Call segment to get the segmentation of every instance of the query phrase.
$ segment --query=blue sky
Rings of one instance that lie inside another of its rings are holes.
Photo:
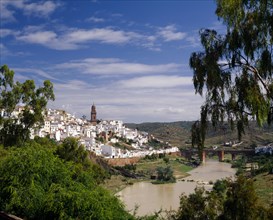
[[[223,30],[223,26],[219,22],[214,12],[216,7],[213,0],[182,0],[178,1],[164,0],[159,1],[153,0],[142,1],[132,0],[85,1],[67,0],[60,1],[0,0],[1,23],[0,38],[1,65],[6,64],[15,71],[16,80],[22,81],[28,79],[33,79],[38,85],[48,78],[54,83],[55,101],[49,103],[48,107],[65,110],[79,117],[85,115],[90,119],[90,106],[95,103],[99,119],[109,119],[122,120],[126,122],[163,122],[198,119],[200,106],[203,102],[202,98],[195,94],[192,82],[192,72],[188,65],[190,56],[192,52],[201,50],[198,32],[201,28],[213,28],[217,30]]]

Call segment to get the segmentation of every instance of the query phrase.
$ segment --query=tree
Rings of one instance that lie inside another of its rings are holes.
[[[29,139],[30,129],[34,129],[40,126],[44,121],[44,111],[49,100],[54,100],[53,85],[49,80],[44,80],[43,86],[36,88],[35,84],[33,80],[27,80],[22,83],[18,82],[14,82],[14,71],[10,70],[7,65],[3,65],[0,69],[0,112],[1,110],[0,119],[0,124],[1,128],[0,133],[0,141],[5,147],[10,146],[16,145],[20,145],[24,142]],[[12,114],[16,108],[19,104],[23,106],[23,111],[16,116]]]
[[[269,216],[267,215],[267,211],[264,207],[259,204],[257,195],[254,188],[253,181],[254,180],[248,179],[240,174],[235,182],[229,181],[227,185],[228,191],[227,189],[226,198],[223,205],[223,212],[219,219],[233,220],[231,219],[241,220],[264,219],[269,219]]]
[[[198,121],[197,121],[192,125],[191,132],[191,137],[192,147],[197,146],[199,157],[202,162],[203,159],[202,154],[203,152],[205,140],[205,138],[207,126],[206,122],[203,120],[205,120],[204,117],[201,117],[201,123]],[[202,112],[201,116],[203,116],[205,114]]]
[[[180,198],[180,206],[178,211],[178,215],[176,219],[182,220],[191,219],[200,219],[204,217],[205,204],[205,198],[203,194],[204,194],[204,188],[196,188],[195,191],[196,192],[191,194],[187,197],[186,195],[182,194]]]
[[[88,151],[86,151],[83,145],[79,145],[77,139],[72,137],[67,137],[69,138],[64,139],[63,143],[57,146],[57,148],[55,154],[60,158],[67,162],[71,161],[77,164],[77,169],[82,169],[90,173],[90,176],[92,173],[93,180],[98,184],[103,182],[109,175],[104,169],[97,164],[91,162],[90,158],[88,158]]]
[[[214,219],[218,219],[218,216],[222,213],[223,209],[223,201],[222,196],[220,196],[217,192],[213,190],[212,192],[206,192],[204,188],[202,187],[200,188],[196,187],[194,193],[193,193],[188,196],[184,194],[181,195],[180,200],[180,206],[178,211],[177,211],[175,219],[180,220],[194,219],[198,220],[209,219],[213,220]]]
[[[88,160],[87,159],[88,154],[86,150],[85,151],[84,146],[78,144],[78,140],[76,138],[72,137],[67,137],[63,142],[62,144],[58,146],[56,153],[61,158],[65,160],[66,161],[72,161],[78,163],[83,163]]]
[[[172,168],[169,166],[165,167],[157,167],[156,171],[157,173],[157,180],[163,182],[175,182],[175,177],[174,177]],[[156,183],[158,183],[157,181]]]
[[[226,26],[226,34],[218,34],[215,30],[203,29],[200,32],[201,43],[203,47],[204,51],[192,53],[189,63],[194,72],[193,81],[196,93],[200,94],[202,97],[205,92],[205,102],[201,108],[201,119],[198,127],[204,135],[209,120],[215,128],[220,123],[224,121],[228,121],[232,129],[236,127],[240,139],[249,120],[256,120],[260,126],[266,122],[271,123],[273,119],[273,82],[272,78],[273,68],[273,0],[262,0],[258,1],[248,0],[216,0],[217,7],[216,12],[219,19],[223,21]],[[205,141],[201,138],[201,144]]]
[[[167,164],[171,163],[170,162],[170,161],[169,157],[164,156],[163,159],[163,161]]]
[[[8,148],[9,154],[0,160],[0,210],[19,216],[25,219],[119,219],[133,219],[133,217],[125,211],[124,206],[119,199],[97,184],[93,177],[94,176],[91,170],[86,171],[73,162],[67,162],[54,155],[52,150],[41,146],[32,142],[20,148]]]
[[[47,148],[56,149],[57,147],[57,143],[55,139],[51,139],[50,136],[50,135],[45,136],[47,137],[43,137],[35,136],[33,140],[33,141],[41,145],[41,146],[45,146]]]
[[[211,192],[205,192],[204,188],[196,188],[194,193],[187,196],[183,194],[180,198],[180,206],[174,219],[180,220],[187,219],[197,219],[204,220],[202,219],[234,220],[232,219],[241,220],[245,220],[272,219],[272,207],[267,209],[259,203],[258,198],[254,189],[253,181],[243,176],[239,176],[235,182],[229,179],[218,181]]]

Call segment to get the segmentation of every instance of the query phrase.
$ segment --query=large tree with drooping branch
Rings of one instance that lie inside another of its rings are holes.
[[[261,126],[266,123],[270,124],[273,119],[273,82],[272,78],[273,68],[273,0],[262,0],[258,1],[250,0],[216,0],[217,7],[216,14],[226,27],[226,34],[219,34],[216,30],[206,29],[200,30],[200,35],[203,51],[196,52],[192,53],[189,63],[193,71],[193,80],[195,92],[205,97],[205,101],[201,109],[201,117],[200,121],[196,122],[193,128],[193,145],[197,145],[201,151],[204,146],[205,132],[209,122],[215,127],[224,122],[228,122],[232,129],[237,129],[239,141],[240,140],[249,121],[254,119]],[[196,135],[196,129],[201,131]]]

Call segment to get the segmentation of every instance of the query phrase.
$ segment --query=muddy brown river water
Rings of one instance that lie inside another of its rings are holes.
[[[208,160],[205,164],[198,167],[194,169],[189,172],[190,176],[184,178],[185,182],[180,180],[175,183],[169,184],[165,184],[155,185],[148,182],[139,182],[127,187],[121,191],[116,194],[123,201],[126,206],[127,210],[132,211],[138,205],[137,214],[141,216],[146,214],[150,214],[161,209],[163,210],[178,209],[179,205],[179,198],[182,193],[188,194],[192,193],[197,185],[197,182],[206,184],[203,186],[209,190],[212,186],[208,184],[210,180],[214,182],[218,179],[229,177],[234,177],[236,170],[232,168],[230,164],[216,161],[214,160]],[[193,181],[195,182],[189,182],[189,180]]]

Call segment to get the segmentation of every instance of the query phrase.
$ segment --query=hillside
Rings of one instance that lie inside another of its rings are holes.
[[[133,124],[134,123],[125,124],[125,126],[134,129],[147,132],[153,135],[157,138],[163,141],[168,142],[173,146],[182,147],[191,146],[191,127],[194,122],[192,121],[180,121],[176,122],[165,122],[161,123],[157,122],[153,123],[149,123]],[[269,127],[265,126],[262,128],[258,127],[255,122],[250,122],[248,128],[246,128],[245,133],[242,138],[243,143],[241,147],[247,147],[267,144],[273,142],[273,126]],[[236,131],[231,131],[227,125],[224,125],[216,129],[209,127],[205,144],[205,146],[218,145],[228,141],[234,141],[238,140]]]
[[[147,123],[135,124],[131,123],[129,124],[125,124],[126,127],[133,129],[138,129],[138,130],[147,132],[157,138],[165,142],[169,142],[171,145],[179,147],[185,145],[186,142],[190,144],[190,137],[191,133],[190,132],[193,122],[187,121],[179,121],[177,122],[169,122],[171,123],[166,122],[160,123],[161,122]]]

